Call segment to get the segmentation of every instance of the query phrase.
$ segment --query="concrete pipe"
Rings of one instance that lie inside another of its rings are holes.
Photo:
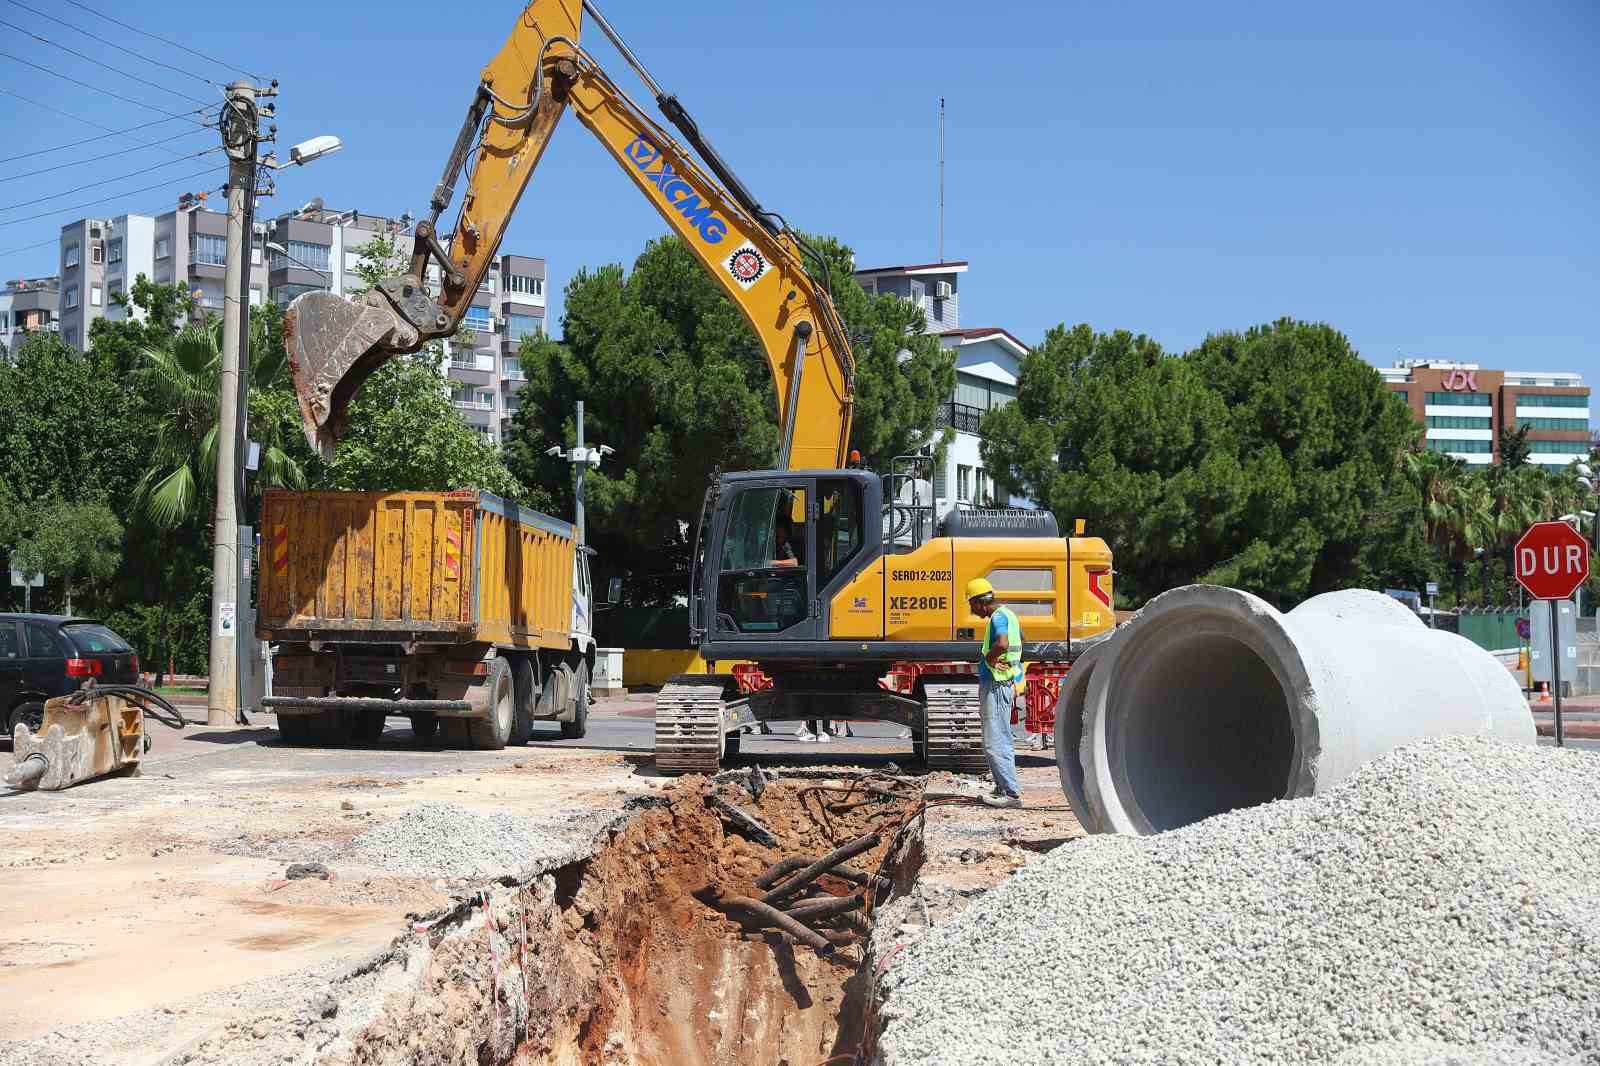
[[[1306,601],[1284,615],[1248,592],[1196,584],[1160,595],[1102,646],[1078,661],[1057,705],[1056,742],[1061,783],[1087,831],[1143,835],[1177,828],[1229,810],[1325,792],[1376,756],[1416,740],[1447,735],[1479,735],[1528,745],[1537,742],[1526,700],[1511,674],[1487,652],[1457,635],[1431,630],[1399,602],[1366,589],[1327,593]]]

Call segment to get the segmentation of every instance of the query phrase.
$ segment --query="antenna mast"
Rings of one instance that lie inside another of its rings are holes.
[[[944,253],[945,180],[945,99],[941,96],[939,100],[939,162],[938,166],[939,184],[938,243],[938,262],[942,264],[945,260]]]

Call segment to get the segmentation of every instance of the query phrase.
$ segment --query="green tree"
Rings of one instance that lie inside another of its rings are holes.
[[[111,510],[99,500],[67,501],[56,499],[30,508],[23,521],[29,529],[11,551],[11,565],[30,573],[46,575],[47,582],[59,584],[66,614],[74,613],[74,596],[83,593],[86,582],[104,583],[116,574],[121,558],[123,527]]]
[[[1124,332],[1100,334],[1085,326],[1056,328],[1022,362],[1016,403],[989,413],[982,424],[984,462],[1002,488],[1031,496],[1067,522],[1083,516],[1117,554],[1122,594],[1137,602],[1177,584],[1202,580],[1239,586],[1280,604],[1371,579],[1369,523],[1392,504],[1397,458],[1418,433],[1403,405],[1388,394],[1378,376],[1331,327],[1285,320],[1239,333],[1219,333],[1182,358],[1167,357],[1151,339]]]
[[[445,490],[474,488],[489,491],[536,507],[549,504],[547,498],[527,488],[513,476],[493,444],[464,422],[449,402],[442,369],[444,346],[433,342],[416,353],[390,359],[366,380],[349,407],[346,429],[324,478],[328,487],[357,490]],[[392,238],[380,234],[360,247],[356,274],[369,286],[404,269],[404,262]]]
[[[667,602],[681,591],[682,575],[705,489],[716,470],[766,469],[776,461],[779,443],[774,383],[757,338],[739,310],[680,241],[671,237],[650,241],[628,273],[618,264],[580,271],[566,289],[563,341],[527,337],[521,352],[526,381],[507,444],[510,466],[524,482],[550,487],[563,514],[572,507],[572,478],[566,463],[545,455],[547,448],[575,443],[573,412],[578,399],[586,401],[586,436],[618,449],[585,483],[590,539],[599,549],[602,572],[608,564],[630,570],[629,597],[638,602]],[[904,301],[865,294],[850,276],[848,249],[837,241],[821,237],[810,241],[829,268],[836,308],[852,340],[856,367],[854,415],[850,442],[869,466],[884,467],[891,457],[940,440],[932,428],[937,408],[954,387],[953,354],[924,332],[921,312]]]
[[[1499,464],[1504,467],[1519,467],[1529,463],[1531,459],[1532,449],[1527,438],[1531,427],[1524,425],[1515,428],[1505,427],[1499,431],[1498,440]]]

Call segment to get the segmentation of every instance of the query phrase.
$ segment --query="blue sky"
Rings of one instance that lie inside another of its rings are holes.
[[[1218,0],[1209,3],[777,4],[744,0],[606,0],[601,7],[669,91],[675,91],[758,197],[803,227],[843,236],[866,266],[936,259],[937,99],[948,101],[946,256],[972,262],[962,282],[963,324],[1004,326],[1031,343],[1058,321],[1141,331],[1180,351],[1215,333],[1288,315],[1333,323],[1374,363],[1404,356],[1455,358],[1515,369],[1573,369],[1600,380],[1600,72],[1600,5],[1590,0],[1312,5]],[[330,206],[394,215],[423,209],[482,66],[506,37],[519,5],[289,1],[232,7],[193,0],[83,1],[102,11],[279,80],[280,147],[325,131],[342,136],[346,150],[305,170],[283,172],[271,215],[320,194]],[[570,117],[560,129],[509,230],[506,250],[547,256],[557,292],[580,266],[629,261],[665,225]],[[167,208],[182,182],[30,222],[12,220],[196,172],[187,162],[30,207],[14,205],[173,159],[146,149],[26,179],[7,176],[132,144],[114,137],[83,148],[0,164],[0,267],[6,277],[53,272],[54,246],[13,251],[51,238],[66,218]],[[5,30],[4,50],[90,83],[82,88],[0,57],[0,86],[119,129],[157,116],[113,94],[181,108],[184,101]],[[61,0],[26,0],[27,5],[135,49],[119,53],[5,0],[0,17],[182,93],[214,94],[202,81],[152,64],[156,60],[226,80],[226,70],[118,28]],[[0,159],[94,135],[99,131],[0,94]],[[630,91],[642,89],[592,28],[585,41]],[[185,153],[216,143],[203,131],[169,146]],[[178,133],[176,123],[145,131],[153,139]]]

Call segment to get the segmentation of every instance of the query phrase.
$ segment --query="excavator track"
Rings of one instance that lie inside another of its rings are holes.
[[[658,771],[673,774],[694,773],[715,774],[718,770],[722,753],[725,696],[735,690],[733,678],[720,675],[678,675],[668,680],[656,697],[654,744],[655,764]]]
[[[971,681],[924,683],[922,687],[926,727],[925,732],[926,761],[928,768],[966,773],[987,771],[988,766],[984,751],[978,683]]]

